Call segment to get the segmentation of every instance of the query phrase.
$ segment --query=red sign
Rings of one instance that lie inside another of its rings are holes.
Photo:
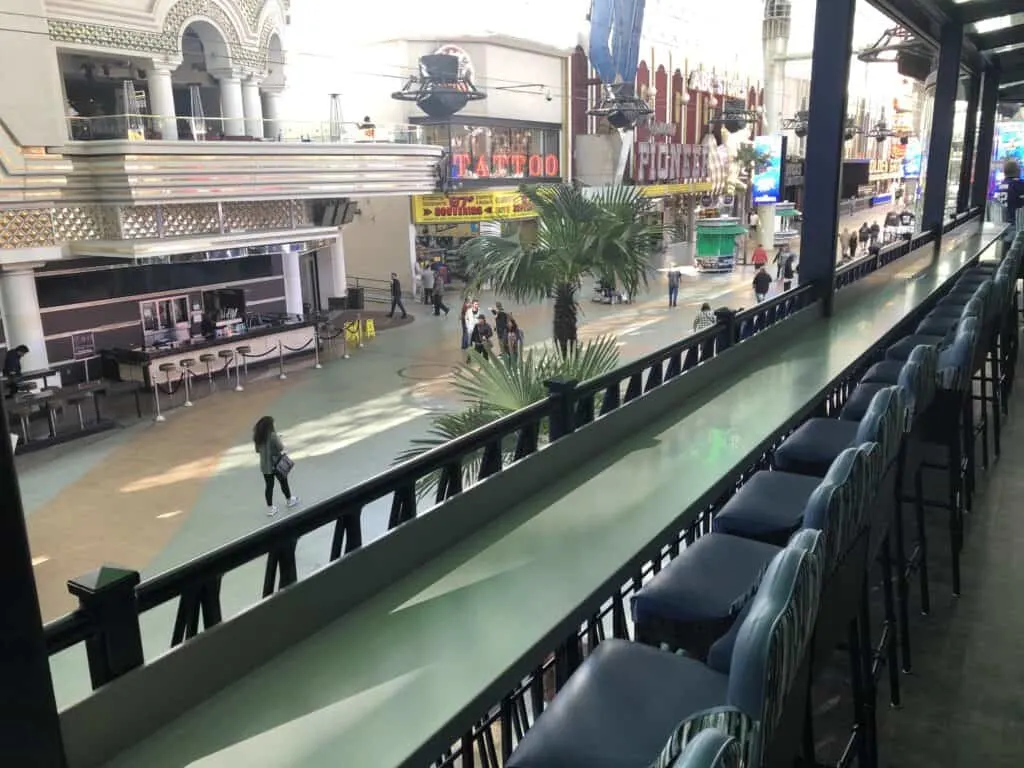
[[[461,179],[506,178],[560,178],[560,158],[554,154],[498,154],[480,155],[474,158],[469,153],[454,153],[451,158],[452,177]]]

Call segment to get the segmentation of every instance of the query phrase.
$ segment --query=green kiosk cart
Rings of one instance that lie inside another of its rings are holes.
[[[697,270],[702,273],[726,273],[733,271],[738,249],[737,236],[747,235],[747,230],[741,225],[737,217],[723,217],[700,219],[696,222],[697,245],[695,263]]]
[[[792,240],[800,236],[801,214],[792,202],[785,201],[776,204],[775,213],[775,228],[774,243],[775,247],[787,246]]]

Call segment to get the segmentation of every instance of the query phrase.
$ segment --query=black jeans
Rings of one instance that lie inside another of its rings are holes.
[[[443,298],[440,294],[435,293],[433,299],[434,315],[439,316],[441,311],[444,311],[447,316],[449,309],[444,303]]]
[[[288,481],[286,477],[277,473],[264,474],[265,484],[265,498],[267,507],[272,506],[273,502],[273,495],[275,479],[277,480],[286,499],[290,499],[292,495]]]
[[[393,296],[392,298],[390,311],[388,315],[389,317],[393,316],[395,311],[396,307],[401,310],[403,318],[407,315],[406,310],[402,302],[401,297]]]

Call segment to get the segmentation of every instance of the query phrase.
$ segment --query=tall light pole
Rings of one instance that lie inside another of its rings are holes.
[[[785,61],[788,53],[791,25],[791,0],[765,0],[762,34],[764,78],[764,96],[763,131],[765,135],[781,132],[785,70]],[[759,237],[763,245],[772,249],[775,238],[775,204],[763,204],[758,207]]]

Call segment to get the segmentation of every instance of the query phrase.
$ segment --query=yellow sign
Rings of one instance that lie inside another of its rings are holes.
[[[447,195],[420,195],[412,197],[413,221],[417,224],[438,224],[471,223],[496,220],[517,220],[534,218],[536,214],[531,203],[519,191],[492,191]]]
[[[662,197],[679,194],[687,194],[710,193],[712,189],[712,182],[709,180],[703,180],[694,182],[654,185],[644,185],[640,187],[642,194],[647,197]]]

